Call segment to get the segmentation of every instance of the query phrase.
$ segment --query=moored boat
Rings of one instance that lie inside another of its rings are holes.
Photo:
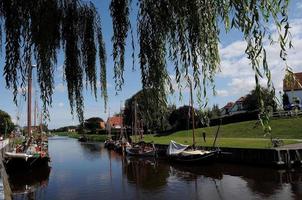
[[[141,142],[134,144],[131,146],[126,147],[126,152],[128,156],[136,156],[147,157],[156,156],[156,149],[154,144],[152,143],[148,143],[141,141]]]
[[[195,149],[189,146],[190,145],[185,145],[177,143],[176,142],[171,140],[169,146],[167,150],[167,154],[168,158],[172,161],[182,162],[185,163],[200,162],[207,163],[215,160],[215,159],[218,155],[220,151],[219,149],[211,150],[205,150]]]

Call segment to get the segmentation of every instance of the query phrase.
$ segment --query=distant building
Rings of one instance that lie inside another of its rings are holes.
[[[294,73],[294,76],[296,80],[295,82],[289,82],[284,79],[283,82],[283,92],[288,95],[289,99],[289,103],[292,104],[301,104],[302,96],[302,72],[298,72],[300,73]]]
[[[230,111],[234,104],[233,102],[229,102],[222,108],[221,109],[221,115],[224,116],[222,115],[227,115],[231,112]]]
[[[120,129],[122,127],[123,123],[123,118],[120,116],[115,116],[108,118],[107,123],[107,125],[111,128]]]
[[[106,127],[105,123],[106,122],[102,121],[100,123],[100,129],[105,129]]]
[[[76,129],[74,128],[68,128],[68,130],[66,131],[71,132],[76,132]]]
[[[231,109],[230,110],[230,114],[237,114],[246,112],[246,110],[244,108],[243,104],[246,98],[247,97],[240,97],[233,105]]]

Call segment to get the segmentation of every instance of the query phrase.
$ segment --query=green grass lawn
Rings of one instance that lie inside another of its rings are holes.
[[[107,135],[93,134],[88,134],[84,135],[88,138],[88,141],[91,141],[104,142],[107,137]],[[79,133],[73,132],[56,132],[53,134],[60,136],[67,136],[73,138],[78,138],[82,135],[77,134]]]
[[[256,121],[246,121],[248,122],[232,123],[234,124],[223,125],[220,127],[219,136],[216,145],[220,147],[228,147],[251,148],[270,148],[271,144],[269,136],[264,137],[264,134],[261,125],[257,124]],[[284,142],[284,144],[290,144],[302,142],[302,118],[279,119],[271,120],[272,134],[274,138],[281,138]],[[186,130],[184,131],[179,131],[166,136],[154,135],[145,135],[144,139],[147,143],[152,141],[157,144],[168,144],[172,140],[185,144],[192,144],[192,130]],[[215,135],[217,130],[217,126],[212,127],[200,128],[195,130],[196,138],[197,145],[206,146],[212,146]],[[87,134],[88,140],[93,141],[105,141],[107,136],[103,135]],[[67,136],[77,138],[81,136],[76,133],[61,132],[55,134],[63,136]],[[206,143],[203,141],[202,134],[204,130],[206,133]]]
[[[252,148],[270,148],[271,144],[269,136],[264,137],[263,129],[262,129],[261,125],[257,125],[256,121],[246,121],[248,122],[243,122],[224,125],[220,126],[219,136],[216,144],[220,147],[229,147]],[[302,118],[279,119],[271,120],[272,134],[274,138],[282,138],[285,144],[299,143],[302,138]],[[179,131],[166,136],[154,135],[145,135],[144,138],[145,141],[152,141],[159,144],[168,144],[172,140],[185,144],[192,144],[192,130],[186,130],[184,131]],[[200,128],[195,130],[196,138],[197,145],[206,146],[211,146],[217,130],[217,126],[212,127]],[[204,141],[203,143],[202,132],[205,131],[207,140],[206,143]]]

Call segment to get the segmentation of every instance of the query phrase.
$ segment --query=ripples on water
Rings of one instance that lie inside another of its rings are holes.
[[[302,171],[299,169],[289,171],[283,170],[275,170],[264,168],[223,164],[217,164],[198,166],[189,166],[177,164],[170,164],[164,160],[149,158],[140,159],[134,158],[124,158],[112,151],[106,151],[101,143],[80,143],[76,140],[60,137],[49,139],[49,150],[51,158],[51,168],[46,168],[34,173],[19,175],[10,178],[11,186],[14,193],[14,199],[63,199],[67,200],[90,199],[196,199],[226,199],[302,199]]]

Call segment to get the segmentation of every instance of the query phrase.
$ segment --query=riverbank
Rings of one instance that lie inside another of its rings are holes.
[[[104,142],[106,140],[107,136],[107,135],[91,134],[86,134],[85,136],[87,137],[88,141],[99,142]],[[52,134],[60,136],[67,136],[71,138],[74,138],[78,139],[81,135],[75,132],[55,132]]]
[[[247,148],[271,148],[270,136],[264,137],[262,126],[260,125],[258,121],[248,121],[244,122],[236,123],[224,125],[220,126],[219,135],[215,146],[224,147]],[[278,138],[282,139],[285,145],[289,144],[302,143],[302,136],[301,132],[302,128],[302,117],[297,118],[279,119],[271,120],[270,124],[272,128],[272,134],[273,138]],[[192,130],[186,130],[182,131],[178,131],[171,134],[165,135],[145,135],[144,140],[148,142],[152,141],[157,144],[169,144],[170,140],[185,144],[192,144]],[[204,146],[212,146],[214,138],[218,128],[216,125],[212,127],[200,128],[195,130],[196,140],[197,145]],[[206,143],[203,139],[202,134],[204,131],[206,134]]]

